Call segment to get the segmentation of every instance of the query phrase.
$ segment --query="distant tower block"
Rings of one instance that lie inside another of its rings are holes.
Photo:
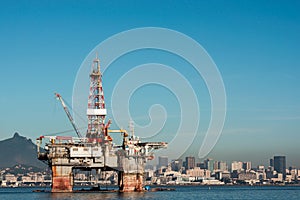
[[[102,75],[100,69],[100,61],[97,55],[93,62],[90,77],[90,87],[88,101],[87,115],[88,117],[88,127],[86,137],[89,138],[96,138],[97,142],[103,141],[105,135],[104,134],[105,119],[107,112],[105,108],[104,96],[102,84]]]

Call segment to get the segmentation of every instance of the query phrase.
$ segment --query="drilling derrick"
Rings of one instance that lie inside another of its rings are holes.
[[[105,139],[105,135],[106,135],[104,127],[105,127],[105,119],[107,112],[105,108],[104,96],[102,84],[102,74],[100,70],[100,61],[98,57],[98,55],[93,61],[92,67],[90,75],[90,87],[88,101],[87,115],[88,117],[88,127],[86,137],[91,141],[96,142],[94,141],[101,142]]]

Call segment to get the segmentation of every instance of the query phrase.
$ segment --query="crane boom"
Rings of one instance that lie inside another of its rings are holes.
[[[60,94],[56,93],[55,94],[55,95],[57,98],[61,103],[64,109],[65,113],[66,113],[68,118],[72,125],[76,133],[79,138],[82,138],[82,136],[79,131],[79,130],[76,125],[73,118],[68,109]]]
[[[116,130],[111,130],[111,129],[107,131],[110,133],[123,133],[126,138],[128,135],[126,130],[122,129]]]

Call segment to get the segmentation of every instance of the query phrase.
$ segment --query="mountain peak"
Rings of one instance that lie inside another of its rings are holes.
[[[22,136],[17,132],[15,132],[13,138],[12,136],[12,140],[17,141],[25,141],[28,139],[26,137]]]
[[[20,137],[19,133],[17,132],[16,131],[13,137],[14,138]]]

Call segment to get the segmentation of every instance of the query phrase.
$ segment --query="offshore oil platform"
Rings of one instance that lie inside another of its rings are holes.
[[[134,135],[134,131],[129,135],[125,129],[113,130],[109,129],[111,121],[105,122],[107,111],[105,107],[103,87],[102,86],[102,74],[100,70],[100,59],[96,56],[92,63],[90,78],[90,86],[88,99],[87,114],[88,122],[86,136],[83,137],[76,125],[71,114],[68,109],[61,95],[56,93],[56,97],[61,103],[78,137],[62,136],[41,136],[37,138],[38,154],[38,159],[47,163],[52,172],[52,177],[51,192],[73,192],[74,180],[74,170],[94,170],[98,173],[108,171],[116,171],[118,175],[118,181],[119,191],[123,192],[144,191],[144,175],[145,163],[149,160],[153,159],[153,150],[167,147],[167,143],[163,142],[142,142],[138,137]],[[122,144],[118,145],[114,144],[110,133],[121,133],[123,139]]]

